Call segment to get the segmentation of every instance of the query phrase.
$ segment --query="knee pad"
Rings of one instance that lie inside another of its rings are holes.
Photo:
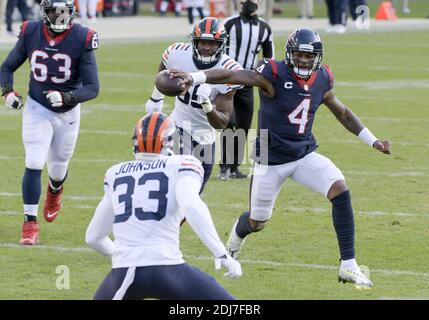
[[[58,162],[48,163],[48,174],[51,179],[55,181],[62,181],[65,177],[67,173],[68,165],[68,161],[66,162],[62,162],[56,161]]]
[[[36,170],[42,170],[45,164],[46,160],[46,153],[43,147],[38,145],[28,145],[26,146],[25,163],[25,167],[29,169]]]

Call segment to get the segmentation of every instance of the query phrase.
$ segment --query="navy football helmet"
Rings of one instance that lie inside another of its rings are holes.
[[[323,48],[322,41],[320,37],[317,33],[312,30],[303,28],[295,31],[289,36],[286,45],[286,64],[291,67],[294,71],[296,75],[302,78],[308,78],[312,73],[320,68],[323,55]],[[309,61],[306,61],[305,66],[300,65],[299,59],[294,59],[294,52],[310,53],[314,54],[314,58]]]
[[[198,61],[205,65],[211,64],[218,61],[221,58],[225,51],[227,36],[227,34],[223,24],[216,18],[208,17],[203,19],[198,23],[195,26],[192,33],[193,57]],[[198,47],[198,42],[201,40],[214,41],[219,45],[211,52],[199,52],[201,51]]]
[[[42,13],[43,14],[44,22],[49,29],[54,32],[59,34],[70,28],[75,14],[75,7],[74,0],[42,0],[40,4]]]

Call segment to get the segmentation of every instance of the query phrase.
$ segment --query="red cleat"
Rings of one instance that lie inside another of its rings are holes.
[[[37,222],[35,221],[24,222],[22,229],[22,238],[19,242],[20,245],[35,245],[38,243],[39,237],[39,226]]]
[[[43,211],[45,220],[48,222],[51,222],[55,220],[61,208],[61,196],[63,192],[64,188],[63,185],[58,193],[52,193],[52,189],[51,189],[50,185],[48,185],[46,198]]]

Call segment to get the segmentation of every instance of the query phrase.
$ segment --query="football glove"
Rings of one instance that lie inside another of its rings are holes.
[[[21,109],[23,106],[23,99],[21,95],[18,92],[12,91],[4,95],[5,99],[5,105],[10,108],[15,109]]]
[[[46,94],[46,98],[51,106],[54,107],[61,107],[64,105],[64,101],[62,93],[58,91],[49,91],[47,92],[43,92]]]
[[[149,115],[149,113],[157,112],[161,112],[163,107],[163,99],[155,99],[151,97],[151,98],[147,100],[146,105],[146,111]]]
[[[241,265],[238,261],[233,259],[230,255],[227,254],[219,258],[215,259],[215,269],[217,270],[221,269],[222,266],[226,268],[227,268],[228,271],[223,275],[226,277],[232,278],[236,278],[242,276],[242,269]]]
[[[205,113],[209,113],[213,110],[213,106],[211,103],[210,99],[211,89],[209,85],[207,84],[201,84],[198,89],[197,92],[197,100],[196,102],[202,106]]]

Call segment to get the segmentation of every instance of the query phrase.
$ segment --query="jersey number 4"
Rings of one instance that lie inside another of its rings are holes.
[[[136,185],[135,177],[131,176],[125,176],[116,179],[113,187],[115,191],[119,185],[126,184],[126,193],[118,196],[119,203],[125,203],[125,212],[121,214],[115,215],[114,223],[126,222],[129,219],[133,212],[138,220],[154,220],[158,221],[165,217],[167,206],[168,178],[163,172],[154,172],[148,173],[139,178],[137,186],[144,185],[149,181],[153,180],[159,182],[159,190],[156,191],[152,190],[148,192],[148,199],[158,200],[158,208],[155,212],[145,211],[141,208],[133,208],[133,197]]]
[[[308,122],[308,112],[310,105],[310,99],[304,99],[288,116],[290,123],[299,125],[298,134],[304,134],[307,122]]]
[[[40,82],[45,82],[48,78],[48,67],[43,61],[49,58],[58,61],[58,72],[62,76],[55,76],[50,78],[51,81],[58,84],[63,83],[70,80],[71,74],[71,69],[70,71],[72,60],[67,54],[57,53],[51,56],[43,51],[36,50],[32,53],[30,62],[31,64],[31,70],[33,74],[34,79]]]

